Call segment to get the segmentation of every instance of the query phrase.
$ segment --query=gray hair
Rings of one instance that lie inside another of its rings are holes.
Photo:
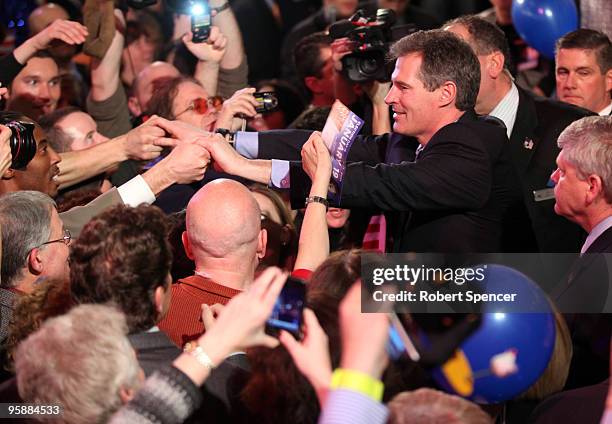
[[[558,139],[558,145],[563,151],[563,157],[575,167],[580,178],[585,179],[590,175],[594,174],[602,178],[604,195],[607,202],[612,204],[612,157],[612,117],[606,116],[589,116],[573,122],[561,133]]]
[[[49,196],[37,191],[18,191],[0,195],[0,219],[2,238],[2,260],[1,281],[2,287],[12,287],[16,285],[18,279],[22,277],[23,268],[27,265],[27,258],[30,251],[48,241],[51,233],[51,219],[52,211],[56,204]]]
[[[121,406],[120,389],[136,389],[139,384],[140,368],[134,352],[126,336],[127,327],[124,315],[114,308],[109,306],[88,304],[73,308],[68,314],[48,320],[39,329],[20,344],[16,352],[15,365],[19,395],[26,402],[63,405],[62,423],[78,424],[107,422],[111,414]]]
[[[388,423],[393,424],[425,424],[435,422],[442,422],[450,424],[491,424],[494,420],[476,404],[460,397],[429,388],[423,388],[413,391],[403,392],[395,396],[387,405],[390,412]]]

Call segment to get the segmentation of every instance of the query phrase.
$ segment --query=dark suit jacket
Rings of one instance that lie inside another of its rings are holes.
[[[553,293],[551,297],[557,304],[567,323],[572,338],[573,350],[573,355],[566,388],[574,388],[597,383],[609,376],[610,338],[612,331],[612,315],[598,312],[611,309],[607,298],[612,294],[612,261],[601,253],[612,254],[612,228],[610,228],[594,241],[584,254],[572,265],[567,279],[560,284]]]
[[[577,389],[558,393],[548,398],[538,405],[529,419],[529,423],[540,424],[555,424],[559,423],[570,424],[598,424],[602,417],[605,407],[605,403],[609,385],[609,379],[598,384]]]
[[[519,104],[515,123],[510,138],[512,160],[520,177],[523,192],[524,204],[515,204],[512,208],[512,218],[504,235],[504,250],[516,252],[578,252],[584,240],[585,234],[579,226],[556,214],[553,209],[555,200],[551,199],[538,202],[534,200],[534,190],[546,189],[552,172],[556,169],[556,158],[560,150],[557,144],[558,137],[565,128],[574,121],[593,114],[589,111],[556,101],[534,96],[519,87]]]
[[[358,137],[351,148],[348,161],[366,159],[368,162],[352,163],[347,168],[340,207],[376,208],[385,211],[394,241],[394,251],[451,252],[498,252],[501,246],[501,226],[504,213],[510,198],[518,194],[514,188],[516,178],[510,160],[505,129],[482,121],[471,111],[465,113],[457,122],[447,125],[432,137],[415,162],[406,161],[407,157],[414,158],[414,141],[397,135],[388,135],[373,137]],[[303,202],[308,193],[310,181],[298,163],[291,163],[291,200]],[[295,133],[290,145],[281,148],[288,157],[303,134]],[[264,145],[269,144],[260,134],[259,157],[271,153]],[[402,160],[398,165],[384,164],[388,158],[391,163]]]

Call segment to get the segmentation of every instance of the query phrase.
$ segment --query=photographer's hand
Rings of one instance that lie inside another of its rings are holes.
[[[225,101],[215,124],[215,128],[226,128],[234,131],[238,129],[236,125],[232,124],[235,116],[240,115],[247,117],[252,117],[256,115],[256,106],[259,104],[253,95],[255,88],[245,88],[235,92],[232,97]]]
[[[0,125],[0,177],[8,170],[10,166],[12,161],[12,157],[10,145],[9,141],[11,136],[11,129],[3,125]]]
[[[334,68],[337,72],[341,72],[343,68],[342,62],[342,58],[351,53],[353,49],[355,43],[347,38],[340,38],[333,41],[331,45],[332,55],[332,60]]]
[[[372,135],[380,135],[391,132],[391,123],[389,113],[389,105],[385,104],[385,99],[391,87],[391,83],[389,82],[381,83],[377,81],[372,81],[362,85],[367,94],[370,99],[373,106]]]

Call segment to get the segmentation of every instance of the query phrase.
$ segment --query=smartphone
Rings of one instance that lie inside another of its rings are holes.
[[[198,0],[191,5],[191,31],[193,35],[192,40],[195,43],[201,43],[207,41],[210,34],[211,22],[210,8],[207,1],[202,1]]]
[[[271,315],[266,323],[266,333],[277,337],[281,329],[290,333],[298,340],[302,338],[303,309],[305,305],[306,286],[303,281],[289,276],[276,302]]]

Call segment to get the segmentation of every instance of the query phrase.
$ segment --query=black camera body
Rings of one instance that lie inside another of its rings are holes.
[[[351,81],[359,83],[375,80],[383,82],[389,81],[393,70],[393,63],[388,63],[387,57],[391,44],[404,36],[417,31],[415,24],[392,27],[396,21],[396,14],[391,9],[378,9],[375,16],[366,17],[364,12],[361,8],[350,19],[337,22],[331,26],[329,32],[332,39],[347,38],[354,42],[353,52],[342,59],[343,71],[344,75]]]

